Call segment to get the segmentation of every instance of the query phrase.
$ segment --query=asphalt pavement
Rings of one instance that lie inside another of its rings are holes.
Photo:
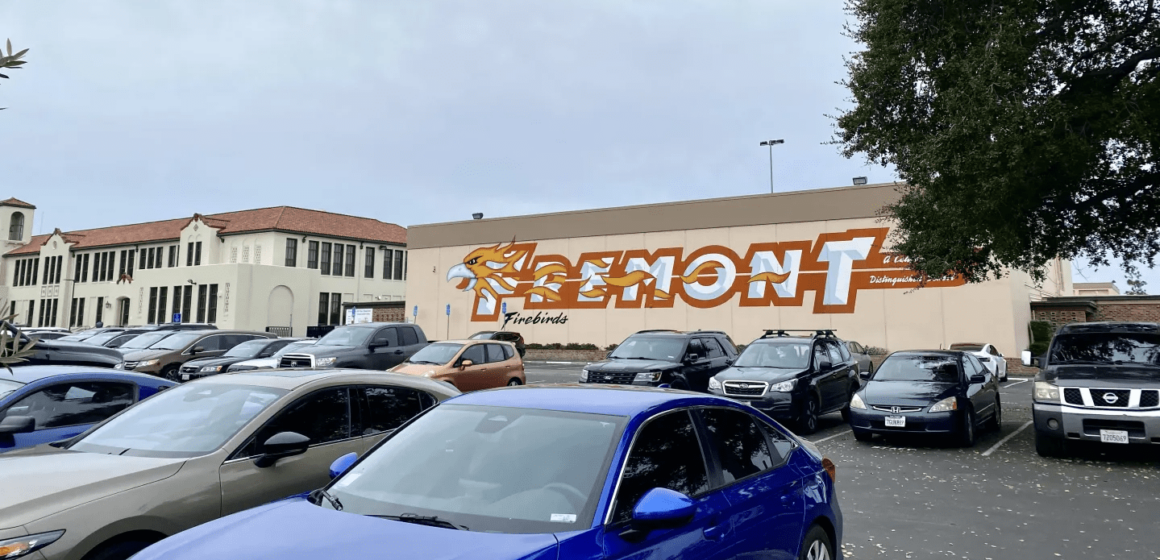
[[[1160,559],[1160,445],[1152,448],[1093,446],[1081,448],[1069,459],[1046,459],[1036,455],[1031,417],[1031,388],[1028,380],[1013,378],[1002,387],[1003,423],[1000,432],[983,432],[974,448],[959,448],[946,441],[913,437],[879,438],[870,443],[857,442],[837,413],[820,418],[821,430],[809,437],[837,466],[837,481],[845,524],[843,550],[846,558],[909,558],[1004,559],[1109,558]],[[583,363],[539,363],[525,364],[529,384],[576,381]]]

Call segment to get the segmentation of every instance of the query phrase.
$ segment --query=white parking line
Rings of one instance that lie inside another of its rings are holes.
[[[558,365],[572,365],[576,363],[577,362],[557,361],[546,361],[543,363],[547,364]]]
[[[838,437],[852,432],[852,430],[848,429],[842,432],[817,440],[811,440],[811,443],[817,444],[828,440],[833,439]]]
[[[1022,383],[1025,383],[1029,381],[1029,379],[1025,379],[1023,380],[1011,383],[1010,383],[1004,387],[1008,388]]]
[[[1033,424],[1033,421],[1028,421],[1013,432],[1002,439],[982,454],[982,456],[989,456],[1000,447],[1032,424]]]

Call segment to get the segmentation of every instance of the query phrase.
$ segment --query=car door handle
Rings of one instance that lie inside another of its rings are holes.
[[[704,529],[704,535],[707,540],[718,540],[724,536],[727,531],[725,525],[715,525]]]
[[[394,354],[399,355],[403,354],[403,351],[400,349],[394,351]]]

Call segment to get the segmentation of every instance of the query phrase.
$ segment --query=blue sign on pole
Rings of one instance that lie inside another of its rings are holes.
[[[416,316],[417,318],[418,312],[418,307],[417,305],[413,307],[413,316]]]
[[[501,305],[501,314],[507,315],[507,307],[506,302],[502,302]]]
[[[182,316],[180,312],[178,312],[173,314],[172,321],[174,323],[179,323],[181,322],[181,318]]]
[[[447,304],[446,307],[446,314],[448,317],[451,313],[451,308],[450,304]]]

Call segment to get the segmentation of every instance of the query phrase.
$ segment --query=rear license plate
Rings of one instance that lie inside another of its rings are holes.
[[[906,423],[906,418],[899,416],[887,416],[885,419],[885,427],[905,427]]]
[[[181,378],[183,381],[187,381],[190,379],[190,375],[188,374],[183,374],[182,373]]]
[[[1100,438],[1101,442],[1105,443],[1128,444],[1129,442],[1128,432],[1121,430],[1112,430],[1100,429]]]

